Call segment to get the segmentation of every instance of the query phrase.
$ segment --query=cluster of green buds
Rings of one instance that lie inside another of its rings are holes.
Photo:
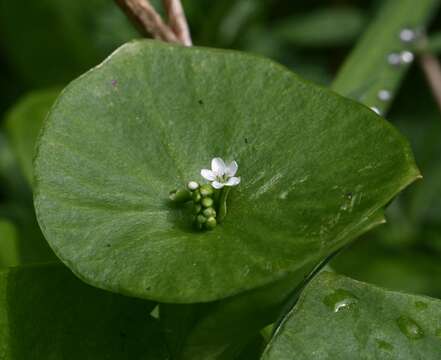
[[[169,195],[170,200],[175,203],[184,203],[190,201],[192,201],[194,224],[197,229],[202,230],[213,230],[217,225],[217,212],[215,208],[219,194],[209,183],[200,185],[200,184],[194,181],[190,181],[185,188],[172,191]]]
[[[227,164],[220,158],[213,158],[211,164],[211,169],[201,169],[201,176],[210,182],[202,185],[195,181],[190,181],[185,188],[170,192],[169,198],[174,203],[184,203],[189,201],[193,202],[194,223],[197,229],[202,230],[211,230],[215,228],[217,224],[222,222],[226,215],[227,211],[227,200],[231,187],[239,185],[241,179],[236,174],[238,166],[234,159],[231,163]]]
[[[209,184],[205,184],[201,185],[194,181],[192,181],[187,184],[188,189],[191,193],[193,204],[194,223],[196,227],[201,230],[203,229],[210,230],[214,229],[217,225],[215,205],[215,189]]]

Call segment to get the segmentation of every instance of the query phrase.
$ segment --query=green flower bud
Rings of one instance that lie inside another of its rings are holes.
[[[208,218],[213,217],[215,218],[216,216],[216,212],[214,208],[210,207],[203,210],[203,215]]]
[[[206,217],[202,215],[198,215],[196,219],[196,222],[200,224],[204,224],[207,220],[207,218]]]
[[[202,206],[206,208],[209,208],[213,206],[214,202],[212,198],[208,197],[202,199]]]
[[[200,187],[200,192],[202,196],[202,197],[206,197],[211,196],[214,192],[214,191],[213,187],[209,184],[205,184]]]
[[[202,197],[199,190],[195,190],[192,194],[192,198],[195,203],[197,203],[201,201]]]
[[[172,202],[179,203],[183,203],[188,201],[191,200],[192,196],[192,194],[186,189],[177,189],[179,190],[174,190],[169,193],[169,198]]]
[[[217,224],[217,222],[215,218],[214,217],[210,217],[206,220],[205,225],[205,227],[207,230],[211,230],[215,228]]]
[[[194,204],[193,211],[193,212],[195,215],[199,214],[202,210],[202,206],[199,204]]]
[[[197,190],[199,187],[199,183],[198,183],[194,181],[190,181],[187,185],[188,190],[193,191]]]

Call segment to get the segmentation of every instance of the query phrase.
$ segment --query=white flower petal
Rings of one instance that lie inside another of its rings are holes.
[[[236,161],[233,161],[227,166],[225,174],[230,177],[236,176],[235,175],[238,169],[238,165]]]
[[[213,173],[213,171],[206,169],[202,169],[201,172],[201,176],[205,178],[205,179],[209,181],[213,181],[216,180],[216,174]]]
[[[214,187],[212,188],[219,189],[220,189],[224,187],[224,184],[221,183],[217,181],[214,181],[210,184]]]
[[[214,174],[220,177],[224,176],[226,170],[226,166],[224,161],[220,158],[213,158],[211,164],[212,170]]]
[[[232,177],[230,178],[229,178],[227,182],[224,184],[227,186],[235,186],[239,184],[241,180],[240,177]]]

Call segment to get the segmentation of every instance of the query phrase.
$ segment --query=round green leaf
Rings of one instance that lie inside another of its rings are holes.
[[[324,272],[311,282],[306,288],[295,307],[290,312],[276,331],[263,356],[262,360],[321,359],[339,359],[343,360],[362,359],[410,359],[441,359],[441,301],[427,297],[411,295],[389,291],[328,272]]]
[[[36,189],[35,202],[40,225],[53,250],[76,274],[90,284],[129,295],[170,302],[196,302],[216,300],[270,283],[320,261],[362,231],[378,222],[377,212],[399,191],[419,176],[407,142],[395,129],[367,108],[332,92],[306,82],[278,64],[265,59],[237,52],[182,47],[150,41],[136,41],[123,46],[102,64],[81,77],[66,88],[52,109],[41,136],[35,164]],[[167,199],[169,191],[192,180],[202,180],[198,174],[215,156],[238,161],[242,183],[229,194],[229,210],[224,222],[212,232],[198,232],[191,226],[191,211],[184,207],[171,206]]]

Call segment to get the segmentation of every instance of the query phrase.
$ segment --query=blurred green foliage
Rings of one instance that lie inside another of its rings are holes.
[[[127,297],[100,290],[84,284],[65,267],[56,264],[0,269],[0,355],[1,360],[50,359],[80,360],[105,359],[111,360],[136,359],[163,360],[167,358],[165,344],[158,321],[149,315],[155,303]]]
[[[289,43],[301,47],[312,47],[316,48],[325,47],[325,48],[351,44],[362,32],[367,19],[364,17],[364,13],[359,9],[346,7],[336,7],[332,8],[321,8],[313,12],[308,12],[304,14],[298,14],[283,20],[276,26],[275,30],[276,34],[280,36]]]
[[[11,143],[11,145],[24,175],[29,185],[32,185],[33,179],[33,160],[36,140],[41,129],[46,116],[61,90],[50,88],[50,89],[33,92],[26,96],[16,103],[14,107],[6,114],[5,121],[6,131]]]
[[[0,268],[12,266],[16,266],[20,264],[19,258],[17,240],[17,234],[15,226],[11,222],[6,220],[0,219],[0,250],[1,248],[0,257]]]
[[[125,17],[111,1],[103,0],[82,0],[78,1],[62,0],[49,0],[27,1],[25,5],[20,1],[0,0],[0,41],[6,61],[26,85],[39,87],[67,82],[98,63],[117,46],[135,37],[136,33]]]

